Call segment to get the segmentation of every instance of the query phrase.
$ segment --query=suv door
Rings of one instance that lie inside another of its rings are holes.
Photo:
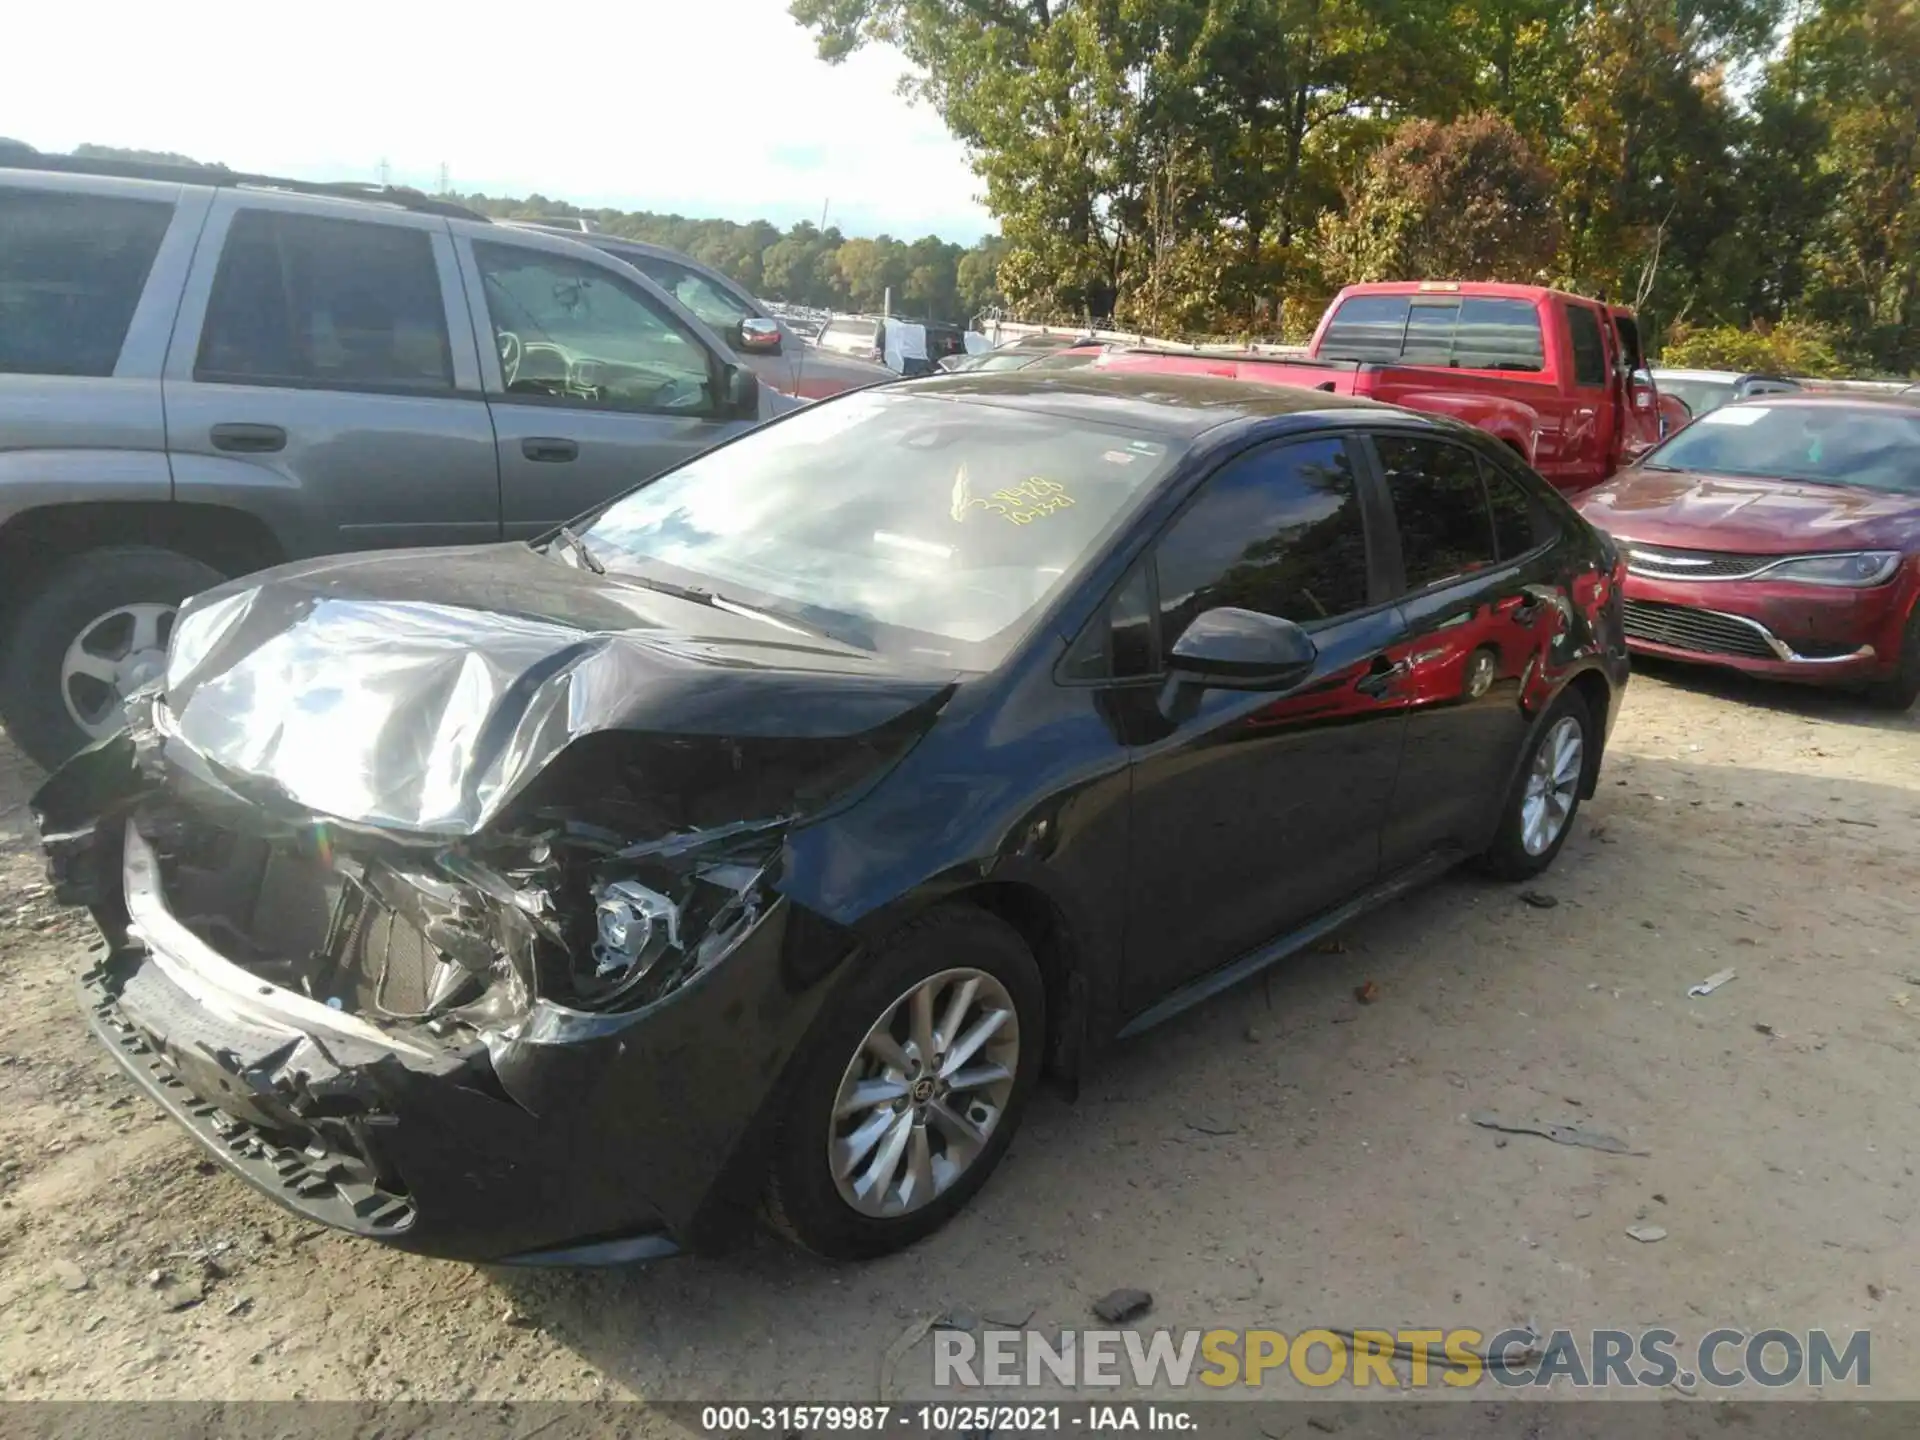
[[[1543,503],[1518,480],[1464,442],[1427,435],[1379,432],[1367,444],[1391,502],[1403,589],[1404,638],[1391,650],[1390,692],[1407,711],[1404,755],[1382,836],[1381,868],[1389,874],[1441,850],[1475,851],[1487,841],[1529,728],[1528,684],[1550,668],[1552,646],[1565,631],[1568,600],[1554,543],[1559,533]]]
[[[528,538],[573,518],[757,423],[732,416],[724,382],[732,358],[647,282],[580,245],[524,235],[498,239],[463,234],[457,238],[476,325],[490,340],[480,359],[498,444],[505,535]]]
[[[166,367],[164,393],[176,499],[240,507],[264,519],[290,554],[489,541],[500,535],[499,485],[491,424],[481,395],[474,347],[445,220],[429,215],[315,198],[220,191],[186,289]]]
[[[1116,675],[1110,701],[1130,742],[1134,834],[1123,999],[1132,1013],[1187,980],[1219,967],[1371,885],[1378,871],[1379,833],[1399,762],[1402,719],[1393,701],[1376,692],[1368,677],[1399,632],[1386,578],[1370,552],[1371,506],[1347,439],[1325,435],[1266,445],[1228,461],[1206,481],[1150,551],[1140,580],[1120,589],[1110,619]],[[1284,693],[1209,689],[1165,677],[1170,649],[1200,612],[1229,605],[1291,619],[1308,630],[1320,652],[1309,674]]]

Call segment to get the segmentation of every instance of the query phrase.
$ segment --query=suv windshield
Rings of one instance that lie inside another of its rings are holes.
[[[1871,403],[1857,405],[1744,403],[1711,410],[1646,457],[1644,468],[1851,485],[1899,493],[1920,493],[1920,413],[1895,404]]]
[[[1004,657],[1046,605],[1179,456],[1165,438],[997,405],[912,394],[861,392],[817,405],[693,461],[615,502],[582,536],[609,571],[693,586],[798,622],[842,641],[912,662],[969,670],[989,670]]]

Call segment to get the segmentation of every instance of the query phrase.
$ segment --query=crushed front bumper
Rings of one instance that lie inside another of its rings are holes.
[[[727,959],[649,1008],[624,1016],[582,1016],[549,1007],[513,1032],[455,1044],[408,1027],[383,1028],[267,982],[219,954],[168,910],[155,854],[134,823],[95,838],[123,875],[127,935],[81,981],[90,1024],[122,1067],[222,1165],[301,1217],[420,1253],[470,1260],[573,1264],[720,1247],[753,1212],[765,1103],[818,1006],[818,985],[793,993],[794,968],[783,957],[788,906],[778,902]],[[697,1065],[719,1057],[725,1074],[703,1075]],[[829,967],[801,967],[815,981]]]

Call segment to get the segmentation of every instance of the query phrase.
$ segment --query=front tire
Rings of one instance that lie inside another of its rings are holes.
[[[1590,710],[1578,692],[1568,689],[1557,699],[1534,734],[1512,792],[1507,796],[1494,842],[1480,858],[1480,868],[1491,877],[1504,880],[1524,880],[1540,874],[1550,866],[1569,836],[1580,805],[1580,790],[1598,746]]]
[[[90,550],[65,561],[17,611],[0,660],[0,711],[15,742],[42,766],[51,770],[88,743],[114,731],[123,723],[121,704],[127,691],[161,674],[173,617],[184,598],[221,583],[224,576],[196,559],[157,546],[129,545]]]
[[[774,1142],[765,1208],[774,1227],[808,1250],[831,1259],[863,1259],[902,1249],[940,1228],[981,1189],[1009,1145],[1037,1079],[1044,1051],[1045,1001],[1042,977],[1030,952],[1012,927],[980,910],[957,905],[942,907],[904,928],[874,952],[809,1039]]]

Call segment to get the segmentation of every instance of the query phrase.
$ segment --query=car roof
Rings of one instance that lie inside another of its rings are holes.
[[[1612,314],[1632,316],[1631,308],[1548,287],[1500,282],[1458,281],[1385,281],[1358,283],[1345,287],[1337,298],[1344,299],[1362,295],[1457,296],[1472,298],[1503,298],[1533,301],[1547,297],[1569,300],[1598,306]]]
[[[1087,371],[972,371],[945,372],[889,386],[889,390],[956,400],[996,404],[1095,423],[1107,423],[1189,440],[1228,423],[1316,413],[1360,411],[1399,418],[1406,412],[1371,401],[1317,391],[1201,376]]]

